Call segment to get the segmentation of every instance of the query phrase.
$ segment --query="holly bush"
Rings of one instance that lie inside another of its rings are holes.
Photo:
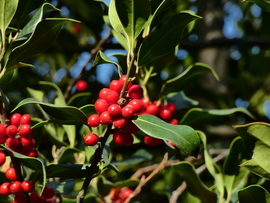
[[[103,0],[83,1],[59,1],[62,11],[54,5],[57,1],[45,2],[41,0],[1,0],[0,5],[0,122],[0,163],[1,167],[0,182],[0,202],[24,203],[61,202],[65,203],[108,202],[208,202],[268,202],[270,197],[268,192],[270,179],[268,161],[270,128],[268,122],[249,122],[239,125],[236,120],[243,117],[247,121],[254,121],[255,117],[245,108],[233,108],[207,109],[198,107],[198,101],[185,95],[191,85],[196,86],[200,75],[209,74],[218,81],[219,77],[213,68],[201,62],[183,63],[177,56],[180,41],[190,35],[195,25],[203,16],[198,16],[190,10],[178,9],[176,0],[111,0],[108,6]],[[232,126],[239,135],[231,139],[230,143],[214,147],[209,144],[206,126],[214,126],[221,123]],[[65,4],[79,11],[74,18],[65,17]],[[268,12],[270,7],[267,1],[253,1]],[[79,44],[90,50],[79,55],[75,47]],[[108,52],[111,47],[119,48],[121,52]],[[76,17],[81,17],[85,22],[78,21]]]

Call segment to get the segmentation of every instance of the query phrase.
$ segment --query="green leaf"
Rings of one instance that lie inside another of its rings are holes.
[[[84,113],[87,117],[93,114],[96,114],[97,113],[94,107],[94,104],[90,104],[83,106],[79,108],[83,113],[84,111]]]
[[[260,7],[265,11],[270,12],[270,4],[269,0],[245,0],[251,2],[252,2],[256,4]]]
[[[14,71],[9,71],[11,72],[6,73],[1,77],[0,78],[0,87],[2,87],[6,85],[12,78],[13,74]]]
[[[26,88],[28,92],[31,96],[32,97],[37,100],[40,101],[42,101],[44,96],[44,92],[39,90],[36,90],[28,87]]]
[[[178,109],[188,108],[198,105],[199,102],[188,97],[187,97],[183,91],[179,91],[181,92],[177,92],[169,93],[166,97],[166,101],[167,99],[168,103],[172,103],[176,105],[177,109],[180,110]]]
[[[35,29],[39,22],[41,22],[43,16],[43,12],[51,10],[58,10],[58,11],[60,10],[54,7],[54,6],[49,3],[44,3],[42,6],[31,19],[27,24],[22,30],[19,34],[17,39],[19,40],[20,38],[30,34],[34,32]]]
[[[220,200],[222,200],[224,196],[224,190],[223,175],[219,166],[214,162],[212,158],[208,152],[207,145],[207,140],[206,136],[203,132],[199,131],[197,131],[200,137],[204,147],[204,153],[205,163],[207,167],[208,170],[215,180],[215,183],[219,192],[219,196]]]
[[[91,166],[88,164],[83,165],[81,164],[51,164],[47,166],[46,167],[47,178],[53,177],[68,178],[84,178],[86,175],[86,166]]]
[[[151,33],[141,45],[138,52],[138,65],[141,66],[146,64],[157,58],[166,54],[175,48],[178,44],[182,36],[182,34],[184,30],[187,25],[188,24],[193,21],[200,18],[199,16],[195,15],[190,12],[186,11],[181,12],[175,15],[164,25],[160,28]]]
[[[67,105],[70,106],[74,106],[78,108],[85,104],[90,99],[88,98],[92,95],[91,94],[90,92],[80,92],[82,93],[78,93],[74,95],[68,100]]]
[[[180,175],[185,181],[186,182],[188,191],[194,196],[198,198],[204,203],[215,203],[217,202],[217,198],[216,194],[207,188],[201,180],[197,174],[194,167],[191,163],[183,161],[172,165],[173,169],[180,174]]]
[[[127,40],[129,47],[129,51],[132,52],[136,45],[136,39],[142,31],[145,23],[147,20],[150,14],[150,4],[149,0],[112,0],[110,3],[108,14],[109,14],[109,19],[112,26],[115,30],[123,35]]]
[[[189,110],[180,121],[181,124],[190,125],[205,124],[217,121],[220,118],[236,113],[243,113],[252,118],[254,118],[255,117],[251,114],[250,114],[248,110],[244,108],[240,108],[222,109],[215,109],[209,110],[198,108],[193,108]]]
[[[185,85],[186,87],[190,81],[196,76],[204,73],[208,73],[208,72],[212,73],[217,80],[219,80],[219,78],[215,71],[209,66],[205,64],[201,63],[196,63],[191,65],[180,74],[174,78],[167,80],[163,85],[162,90],[163,94],[165,94],[173,87],[177,86],[178,90],[184,89]],[[168,90],[163,92],[164,88],[166,90]]]
[[[7,69],[8,70],[4,73],[6,74],[12,71],[13,73],[14,70],[19,68],[26,67],[37,68],[35,66],[31,64],[28,64],[20,62],[19,63]]]
[[[54,181],[47,182],[46,185],[47,186],[49,186],[53,188],[55,192],[55,194],[67,194],[71,193],[74,187],[76,182],[74,181],[76,180],[70,179],[66,179],[66,180],[58,182]]]
[[[267,170],[260,166],[255,160],[251,159],[247,161],[240,165],[241,167],[245,167],[246,168],[253,173],[265,179],[270,180],[270,175],[269,170]]]
[[[17,9],[18,4],[18,0],[1,0],[0,3],[0,32],[1,30],[4,34],[6,29],[10,23]],[[3,37],[3,34],[2,35]]]
[[[65,121],[71,122],[79,124],[87,124],[87,116],[79,109],[75,107],[67,106],[62,106],[51,104],[41,102],[36,100],[32,98],[28,98],[23,100],[11,111],[14,111],[24,105],[29,104],[38,104],[42,107],[45,112],[57,119],[59,119]]]
[[[160,119],[155,116],[151,115],[139,115],[137,119],[132,121],[144,132],[144,133],[150,136],[157,138],[162,139],[173,142],[178,148],[182,150],[186,153],[191,155],[196,156],[199,150],[200,146],[200,141],[198,136],[195,130],[188,126],[182,125],[175,125],[169,124]]]
[[[255,185],[251,185],[243,189],[238,192],[238,198],[240,203],[259,203],[257,202],[264,203],[269,203],[270,201],[270,196],[267,190],[262,187],[263,186]]]
[[[38,54],[44,51],[50,47],[53,43],[58,35],[63,24],[70,19],[66,19],[62,18],[64,19],[48,19],[44,20],[39,23],[38,24],[32,36],[23,44],[19,46],[14,48],[10,54],[9,59],[6,66],[8,68],[30,57]]]
[[[98,51],[98,53],[97,53],[94,61],[92,65],[92,67],[94,67],[101,64],[105,64],[109,63],[115,65],[119,72],[122,72],[122,70],[120,66],[115,62],[114,62],[107,57],[102,51]]]

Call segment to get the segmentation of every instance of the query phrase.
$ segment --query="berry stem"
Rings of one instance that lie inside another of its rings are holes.
[[[111,124],[109,125],[108,125],[107,129],[103,137],[101,137],[100,142],[93,156],[93,160],[92,161],[91,166],[86,168],[87,173],[82,187],[78,195],[77,196],[77,203],[83,203],[85,196],[87,192],[88,187],[92,179],[96,177],[96,174],[98,171],[99,170],[98,165],[102,160],[102,153],[105,146],[105,144],[108,138],[112,132],[112,124]]]

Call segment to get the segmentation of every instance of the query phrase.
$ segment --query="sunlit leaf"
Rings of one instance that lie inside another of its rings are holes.
[[[10,23],[17,9],[18,4],[18,0],[1,0],[0,3],[0,32],[1,30],[4,34],[6,29]]]

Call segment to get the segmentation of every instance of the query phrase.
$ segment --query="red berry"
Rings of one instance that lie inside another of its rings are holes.
[[[46,203],[56,203],[56,201],[54,200],[49,200],[47,199]]]
[[[113,201],[117,201],[119,199],[119,195],[121,191],[121,189],[120,188],[114,189],[116,188],[112,188],[109,193],[111,194],[112,193],[111,201],[112,200]]]
[[[160,139],[148,136],[145,136],[144,139],[144,143],[149,146],[156,146],[161,144],[162,143],[162,139]]]
[[[166,106],[167,110],[168,109],[173,113],[177,110],[177,106],[176,105],[172,103],[168,103]]]
[[[111,91],[109,88],[104,88],[100,90],[99,94],[99,98],[102,99],[106,99],[107,94]]]
[[[21,182],[17,181],[14,181],[10,186],[10,191],[13,195],[14,194],[21,192],[22,190]]]
[[[122,108],[122,116],[125,118],[129,119],[133,117],[135,113],[135,112],[134,108],[130,105],[128,105]]]
[[[116,104],[119,99],[119,94],[115,91],[111,90],[113,91],[108,92],[108,94],[106,96],[106,100],[108,103],[109,104]]]
[[[143,90],[141,86],[139,85],[132,85],[128,91],[128,97],[131,99],[140,99],[143,95]]]
[[[29,124],[30,126],[31,120],[31,116],[29,114],[25,114],[21,116],[20,123],[21,125],[25,124]]]
[[[146,109],[146,113],[153,115],[156,115],[154,116],[158,115],[159,111],[159,107],[154,104],[149,104]]]
[[[127,75],[122,75],[119,80],[124,86],[126,79],[127,81]],[[127,90],[132,86],[132,82],[131,81],[129,82],[128,83],[126,90]]]
[[[35,191],[34,191],[29,195],[30,197],[31,202],[35,202],[36,200],[39,196],[39,194]]]
[[[38,196],[34,202],[35,203],[46,203],[47,201],[45,197],[41,196],[39,196],[39,198]]]
[[[120,197],[121,195],[122,199],[126,200],[133,192],[134,191],[130,189],[129,188],[125,189],[123,192],[122,190]]]
[[[100,124],[100,116],[97,114],[93,114],[89,116],[87,122],[90,127],[98,127]]]
[[[119,145],[132,145],[133,143],[134,138],[133,137],[130,133],[118,130],[114,132],[113,137],[114,142]]]
[[[89,146],[93,146],[97,144],[99,140],[99,138],[96,134],[92,133],[89,133],[85,135],[84,138],[84,143]]]
[[[33,183],[31,180],[25,180],[24,182],[23,180],[21,187],[22,185],[22,190],[25,192],[30,193],[34,191],[35,187],[34,181]]]
[[[120,94],[121,91],[123,87],[123,83],[118,80],[113,80],[112,82],[111,80],[109,87],[110,89],[115,91]]]
[[[13,137],[13,138],[10,137],[6,139],[6,144],[10,149],[15,150],[16,150],[19,145],[19,140],[17,138]]]
[[[26,149],[26,151],[24,153],[26,156],[33,157],[37,158],[38,157],[38,153],[37,149],[33,148],[30,148]]]
[[[19,134],[24,137],[29,136],[31,133],[31,126],[28,124],[22,124],[19,129]]]
[[[13,113],[10,117],[10,124],[13,125],[17,126],[17,128],[20,124],[21,116],[21,114],[17,113]]]
[[[112,118],[108,111],[106,111],[100,114],[100,123],[105,124],[103,125],[108,125],[112,123]]]
[[[14,125],[9,125],[6,129],[6,134],[10,137],[15,137],[17,135],[18,131],[17,127]]]
[[[8,168],[5,173],[6,178],[12,181],[13,181],[17,180],[17,176],[14,168]]]
[[[127,104],[130,105],[134,108],[135,113],[142,111],[142,110],[144,106],[143,107],[143,102],[141,100],[137,99],[133,99]]]
[[[2,124],[0,122],[0,144],[4,144],[6,141],[7,136],[6,133],[6,127]]]
[[[1,150],[0,155],[0,166],[1,166],[5,163],[6,159],[6,156]]]
[[[94,106],[95,104],[95,110],[100,114],[104,112],[105,110],[106,112],[109,105],[108,102],[104,99],[99,99],[95,102]]]
[[[168,109],[164,108],[162,108],[160,112],[160,118],[164,120],[169,120],[172,116],[173,113]]]
[[[25,194],[24,194],[20,192],[21,193],[17,193],[14,198],[14,203],[28,203],[28,199]]]
[[[31,147],[32,143],[32,138],[26,137],[21,137],[23,136],[19,137],[19,139],[18,139],[20,143],[22,146],[27,148]]]
[[[50,186],[45,186],[43,191],[41,195],[41,196],[47,198],[45,199],[49,199],[53,197],[54,197],[55,193],[53,188]]]
[[[81,26],[77,23],[73,23],[75,24],[72,24],[73,31],[77,34],[81,33],[82,31]]]
[[[83,80],[80,80],[76,83],[76,87],[77,91],[82,91],[86,90],[87,86],[88,86],[87,82]]]
[[[5,195],[5,196],[11,194],[10,189],[10,188],[11,183],[10,182],[6,182],[2,184],[1,183],[0,190],[0,194]]]
[[[141,130],[130,120],[126,120],[126,122],[123,128],[128,132],[132,134],[135,134]]]
[[[178,125],[179,123],[177,119],[174,118],[170,120],[169,123],[174,125]]]
[[[117,104],[111,104],[108,108],[107,110],[112,117],[115,117],[120,116],[122,111],[120,106]]]
[[[126,120],[126,119],[121,116],[117,117],[112,119],[114,120],[112,122],[114,127],[117,128],[123,128],[125,126]]]

